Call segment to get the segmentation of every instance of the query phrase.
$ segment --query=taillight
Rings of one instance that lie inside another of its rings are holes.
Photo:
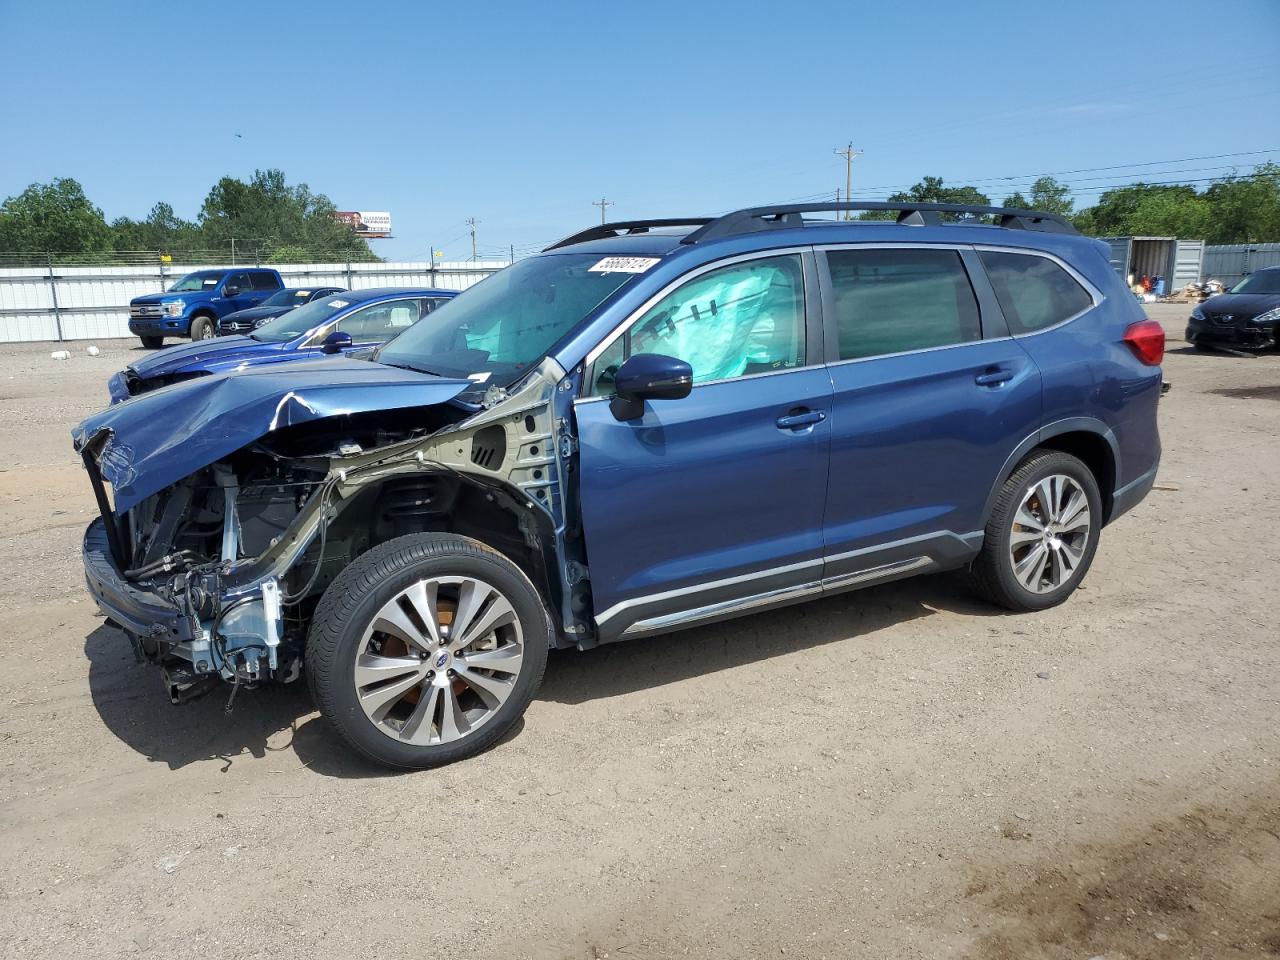
[[[1165,333],[1161,323],[1148,319],[1129,325],[1122,338],[1142,363],[1153,366],[1161,364],[1165,349]]]

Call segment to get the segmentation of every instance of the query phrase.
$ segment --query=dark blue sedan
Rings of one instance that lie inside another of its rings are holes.
[[[321,357],[375,347],[401,333],[443,303],[457,295],[458,291],[429,288],[382,288],[357,291],[345,291],[307,303],[270,320],[245,335],[227,336],[179,345],[152,353],[113,375],[107,382],[112,404],[158,388],[197,377],[255,366]]]
[[[270,320],[298,307],[334,294],[345,292],[345,288],[329,286],[304,288],[286,288],[277,292],[257,306],[234,312],[219,319],[216,326],[217,335],[221,336],[248,333]]]

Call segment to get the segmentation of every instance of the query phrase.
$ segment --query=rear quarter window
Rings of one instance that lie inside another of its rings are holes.
[[[989,251],[980,251],[980,257],[1012,333],[1032,333],[1068,320],[1093,306],[1093,297],[1069,272],[1052,260],[1036,255]]]

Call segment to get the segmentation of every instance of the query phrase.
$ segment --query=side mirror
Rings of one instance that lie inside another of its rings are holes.
[[[237,296],[242,292],[239,287],[231,284],[227,284],[223,288],[222,296],[228,298]]]
[[[621,421],[637,419],[643,415],[643,401],[658,399],[681,399],[688,396],[692,387],[692,368],[687,362],[672,357],[656,354],[637,354],[627,359],[616,372],[614,382],[616,395],[609,406],[615,418]]]
[[[321,344],[321,349],[324,354],[335,354],[351,347],[353,342],[351,337],[347,332],[336,330],[328,334]]]

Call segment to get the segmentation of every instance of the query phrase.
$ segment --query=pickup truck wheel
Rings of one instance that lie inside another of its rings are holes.
[[[162,336],[141,336],[140,339],[144,348],[149,349],[158,349],[162,347],[164,339]]]
[[[309,687],[319,710],[355,752],[383,765],[404,769],[429,768],[474,755],[497,741],[520,718],[540,684],[553,636],[550,619],[539,594],[521,570],[501,554],[470,538],[441,534],[403,536],[374,548],[346,568],[328,587],[316,609],[307,641],[306,665]]]
[[[200,340],[211,339],[216,335],[212,321],[207,317],[203,316],[199,316],[192,319],[190,329],[190,338],[193,340]]]
[[[1065,601],[1085,577],[1096,551],[1102,520],[1102,504],[1097,482],[1090,468],[1076,457],[1058,451],[1044,450],[1030,455],[1002,486],[986,528],[983,549],[968,571],[975,591],[996,604],[1018,612],[1040,611]]]

